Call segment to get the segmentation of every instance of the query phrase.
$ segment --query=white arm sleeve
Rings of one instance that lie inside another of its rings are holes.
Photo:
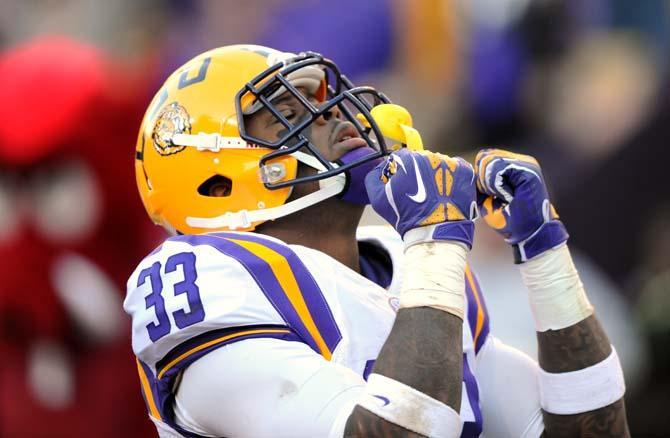
[[[484,346],[477,356],[475,363],[475,375],[479,386],[483,423],[483,435],[487,438],[538,438],[544,430],[540,400],[538,380],[539,365],[521,351],[506,345],[494,337],[490,335]]]
[[[348,368],[327,361],[303,343],[259,338],[245,340],[218,349],[197,360],[184,371],[182,380],[176,394],[174,406],[176,420],[182,427],[204,436],[249,437],[342,437],[346,423],[365,384],[363,378]]]

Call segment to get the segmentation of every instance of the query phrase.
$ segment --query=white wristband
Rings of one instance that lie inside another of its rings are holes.
[[[429,242],[417,243],[405,249],[403,282],[400,293],[400,308],[430,307],[451,313],[463,319],[465,298],[465,282],[464,275],[467,250],[465,245],[449,241]]]
[[[462,422],[459,414],[453,409],[447,405],[407,385],[379,374],[371,373],[363,393],[358,403],[362,407],[385,420],[427,437],[459,438],[462,428]]]
[[[593,314],[593,308],[587,297],[578,273],[573,263],[567,245],[561,245],[519,265],[523,281],[529,293],[529,299],[537,331],[558,330],[574,325]]]
[[[541,369],[539,379],[541,406],[546,412],[562,415],[569,415],[587,412],[607,406],[622,398],[625,392],[625,384],[622,369],[616,351],[612,345],[612,352],[605,360],[592,366],[576,371],[561,373],[549,373]]]

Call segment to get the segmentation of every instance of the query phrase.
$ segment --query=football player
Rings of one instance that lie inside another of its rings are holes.
[[[169,77],[147,110],[138,139],[135,164],[138,188],[151,219],[175,234],[142,261],[130,278],[124,308],[132,316],[133,346],[149,414],[161,436],[339,437],[346,436],[532,437],[541,436],[627,436],[623,402],[624,384],[618,358],[594,315],[565,245],[568,235],[550,203],[538,163],[529,157],[498,150],[481,151],[473,168],[464,160],[424,151],[407,115],[374,88],[353,86],[334,63],[315,53],[293,55],[258,46],[238,45],[211,50],[186,63]],[[528,291],[538,330],[539,364],[491,336],[483,293],[467,261],[478,211],[512,246]],[[365,204],[370,204],[392,227],[357,227]]]

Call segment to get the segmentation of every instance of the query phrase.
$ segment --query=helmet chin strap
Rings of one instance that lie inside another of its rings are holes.
[[[249,210],[242,210],[235,212],[228,212],[220,216],[210,218],[186,217],[186,223],[190,226],[196,228],[214,229],[227,228],[231,230],[250,227],[254,222],[262,222],[283,217],[313,205],[338,194],[344,190],[347,176],[343,173],[319,181],[320,189],[302,197],[279,206],[265,209]],[[327,170],[323,164],[312,155],[297,151],[291,154],[300,162],[321,172]],[[332,163],[335,168],[339,165]]]

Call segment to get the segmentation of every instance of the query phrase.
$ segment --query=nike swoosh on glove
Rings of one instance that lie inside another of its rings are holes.
[[[569,236],[556,211],[550,202],[546,186],[539,163],[533,157],[497,149],[484,149],[477,154],[475,165],[480,212],[486,223],[502,235],[513,248],[516,263],[521,263],[567,241]]]
[[[474,234],[474,220],[477,216],[475,176],[472,166],[460,157],[452,158],[445,155],[424,151],[411,151],[407,149],[401,149],[390,155],[366,176],[365,184],[373,209],[387,221],[404,237],[409,230],[425,227],[421,240],[450,240],[462,242],[471,248]]]

